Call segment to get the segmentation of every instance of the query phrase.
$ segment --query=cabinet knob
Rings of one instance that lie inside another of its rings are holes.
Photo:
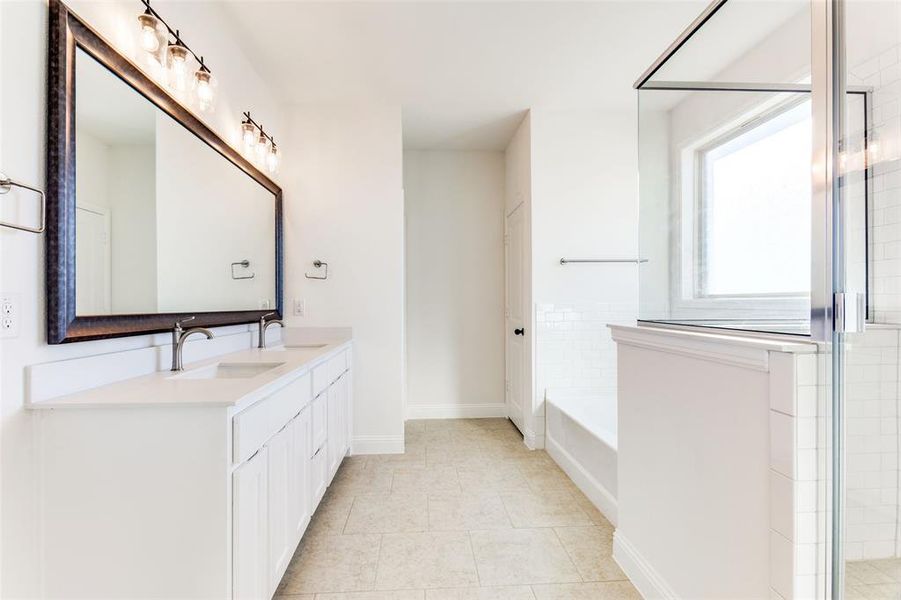
[[[514,330],[514,333],[515,335],[524,336],[524,328],[518,328]]]

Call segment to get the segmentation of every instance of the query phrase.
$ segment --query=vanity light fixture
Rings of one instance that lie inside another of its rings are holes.
[[[244,113],[242,124],[242,138],[246,154],[257,162],[259,166],[264,167],[271,174],[277,172],[280,161],[280,154],[274,138],[265,132],[262,126],[252,119],[249,111]]]
[[[145,56],[151,57],[164,68],[161,78],[170,90],[180,98],[189,102],[200,112],[208,112],[214,106],[216,82],[202,57],[198,56],[183,40],[179,30],[173,30],[151,5],[149,0],[141,0],[146,10],[138,16],[140,31],[139,45]],[[199,65],[191,77],[192,59]],[[193,93],[188,97],[189,92]]]

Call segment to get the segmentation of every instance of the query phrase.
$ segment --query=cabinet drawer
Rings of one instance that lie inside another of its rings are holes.
[[[273,435],[283,428],[309,401],[311,394],[310,374],[305,374],[299,378],[248,409],[235,416],[233,422],[233,460],[237,465],[251,456]]]
[[[313,386],[313,390],[312,392],[313,396],[317,396],[328,388],[331,381],[329,377],[329,363],[326,362],[314,367],[312,371]]]
[[[312,401],[311,419],[312,421],[312,442],[310,450],[313,455],[326,444],[328,428],[328,393],[322,393]]]
[[[338,379],[347,369],[347,352],[344,351],[329,360],[327,364],[328,366],[328,377],[330,383]]]

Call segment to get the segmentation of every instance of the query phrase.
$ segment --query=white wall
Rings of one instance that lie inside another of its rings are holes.
[[[288,143],[290,167],[283,170],[287,198],[285,218],[287,319],[291,326],[354,327],[354,452],[401,452],[403,447],[404,347],[404,238],[401,111],[398,106],[297,106],[289,109]],[[304,273],[322,275],[311,264],[318,259],[328,263],[328,281],[305,279]],[[295,316],[292,310],[293,298],[305,300],[305,316]]]
[[[499,152],[409,151],[404,153],[404,186],[406,221],[406,296],[407,417],[414,418],[505,416],[504,397],[504,211],[505,155]]]
[[[636,131],[634,112],[531,110],[532,234],[533,312],[536,316],[535,387],[533,401],[534,431],[544,432],[544,397],[547,387],[615,389],[615,352],[606,324],[632,322],[637,314],[637,266],[633,264],[560,264],[560,258],[635,258],[638,254]]]
[[[166,336],[145,336],[51,347],[45,343],[44,237],[0,228],[0,294],[16,294],[20,301],[20,330],[17,338],[0,340],[0,534],[2,541],[0,548],[0,595],[6,598],[36,597],[40,578],[40,526],[36,500],[39,480],[35,471],[32,415],[22,409],[25,400],[24,369],[26,365],[166,343]],[[43,186],[45,182],[47,3],[41,0],[0,3],[0,69],[6,82],[15,82],[0,88],[0,163],[5,172],[16,179]],[[232,130],[236,135],[241,111],[250,107],[276,135],[282,130],[277,98],[253,70],[252,62],[243,57],[228,24],[212,5],[162,2],[154,4],[174,24],[191,35],[191,43],[203,50],[220,81],[218,110],[207,122],[228,140]],[[132,30],[139,7],[132,2],[92,2],[79,0],[70,4],[107,38],[116,41]],[[4,197],[4,205],[14,212],[25,212],[35,203],[32,195],[16,192]]]

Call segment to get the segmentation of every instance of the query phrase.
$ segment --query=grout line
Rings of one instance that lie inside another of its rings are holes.
[[[467,530],[467,538],[469,542],[470,549],[473,560],[473,565],[475,569],[477,577],[479,587],[482,587],[481,577],[479,571],[477,559],[476,560],[472,538],[472,530]]]
[[[557,528],[552,528],[554,532],[556,538],[560,544],[582,582],[587,582],[581,571],[577,565],[576,565],[571,553],[567,548],[565,544],[556,529]]]

